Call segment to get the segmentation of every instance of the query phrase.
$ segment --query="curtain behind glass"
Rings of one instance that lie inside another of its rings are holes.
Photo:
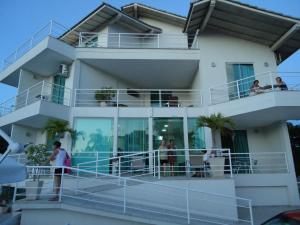
[[[248,141],[247,136],[247,132],[244,130],[236,130],[234,131],[233,152],[236,153],[249,153]]]

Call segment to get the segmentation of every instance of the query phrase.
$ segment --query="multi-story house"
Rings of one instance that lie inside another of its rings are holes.
[[[74,167],[81,169],[94,168],[104,176],[118,177],[132,165],[147,167],[147,172],[157,178],[135,186],[132,195],[115,187],[103,194],[115,196],[122,192],[124,212],[119,213],[112,207],[110,214],[99,214],[101,201],[89,202],[79,213],[80,204],[86,199],[73,197],[72,207],[58,213],[52,204],[47,215],[41,214],[32,217],[34,210],[49,210],[49,205],[20,204],[24,214],[22,225],[30,224],[33,220],[46,222],[45,218],[57,213],[51,222],[60,218],[55,224],[66,224],[65,215],[73,214],[70,224],[82,224],[83,220],[93,221],[100,215],[112,224],[130,224],[135,223],[158,224],[168,218],[173,223],[196,223],[201,221],[205,224],[215,223],[228,224],[235,218],[241,223],[253,224],[251,207],[245,206],[250,216],[244,220],[240,202],[250,199],[253,206],[300,205],[293,159],[286,120],[299,119],[300,111],[299,74],[278,72],[276,67],[300,48],[300,20],[295,18],[230,0],[204,0],[192,2],[187,17],[135,3],[123,6],[120,10],[104,3],[68,30],[53,21],[37,33],[32,38],[6,59],[0,77],[1,82],[17,87],[18,95],[1,104],[0,126],[17,142],[39,144],[50,143],[42,129],[50,118],[68,121],[71,127],[80,134],[74,142],[68,135],[61,139],[64,148],[71,153]],[[204,174],[205,179],[191,177],[193,166],[202,173],[203,161],[192,156],[212,149],[211,129],[197,126],[197,117],[220,113],[234,121],[236,126],[232,136],[218,134],[216,140],[218,148],[216,155],[226,159],[215,165],[211,162],[211,172]],[[163,140],[172,140],[176,146],[174,178],[168,162],[165,169],[158,165],[162,155],[158,150]],[[149,203],[143,210],[143,216],[130,212],[126,215],[125,193],[136,200],[131,206],[137,211],[139,198],[144,204]],[[125,154],[127,162],[126,168],[114,173],[106,164],[114,164],[116,157],[119,161]],[[176,197],[164,200],[168,194],[185,195],[182,201]],[[169,211],[160,210],[160,215],[154,215],[152,208],[159,206]],[[128,155],[144,156],[136,164]],[[166,191],[164,196],[150,192],[154,190]],[[200,206],[206,198],[216,200]],[[252,86],[255,80],[259,80],[259,86]],[[112,199],[114,207],[118,205],[117,199]],[[178,193],[188,185],[187,192]],[[221,205],[229,202],[234,204],[226,207]],[[278,82],[277,76],[287,84]],[[156,199],[156,206],[149,204]],[[95,217],[87,216],[93,212]],[[167,206],[165,201],[173,203]],[[197,215],[202,210],[204,214]]]

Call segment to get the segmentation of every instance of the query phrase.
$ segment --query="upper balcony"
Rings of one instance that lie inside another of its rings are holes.
[[[212,87],[209,90],[211,106],[209,107],[210,112],[222,112],[225,116],[229,116],[235,119],[237,123],[248,127],[263,126],[281,120],[291,120],[300,118],[300,72],[282,72],[278,73],[274,72],[269,72],[267,73],[261,74],[230,82],[223,85]],[[275,79],[279,77],[285,83],[278,83]],[[258,85],[254,86],[254,81],[258,81]]]

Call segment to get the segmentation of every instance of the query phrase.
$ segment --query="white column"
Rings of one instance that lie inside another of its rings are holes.
[[[153,165],[153,156],[152,158],[153,154],[153,123],[152,112],[148,119],[148,125],[149,129],[148,133],[149,133],[148,137],[149,153],[149,171],[154,170],[155,165]]]

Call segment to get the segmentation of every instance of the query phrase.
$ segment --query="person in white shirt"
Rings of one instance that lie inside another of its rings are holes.
[[[54,142],[54,147],[53,152],[50,157],[50,161],[54,161],[55,159],[55,169],[54,174],[55,174],[54,178],[55,186],[55,196],[49,199],[51,201],[57,201],[59,200],[59,196],[61,183],[61,178],[63,171],[64,164],[67,154],[66,150],[65,150],[61,148],[61,144],[59,141],[55,141],[57,142]]]

